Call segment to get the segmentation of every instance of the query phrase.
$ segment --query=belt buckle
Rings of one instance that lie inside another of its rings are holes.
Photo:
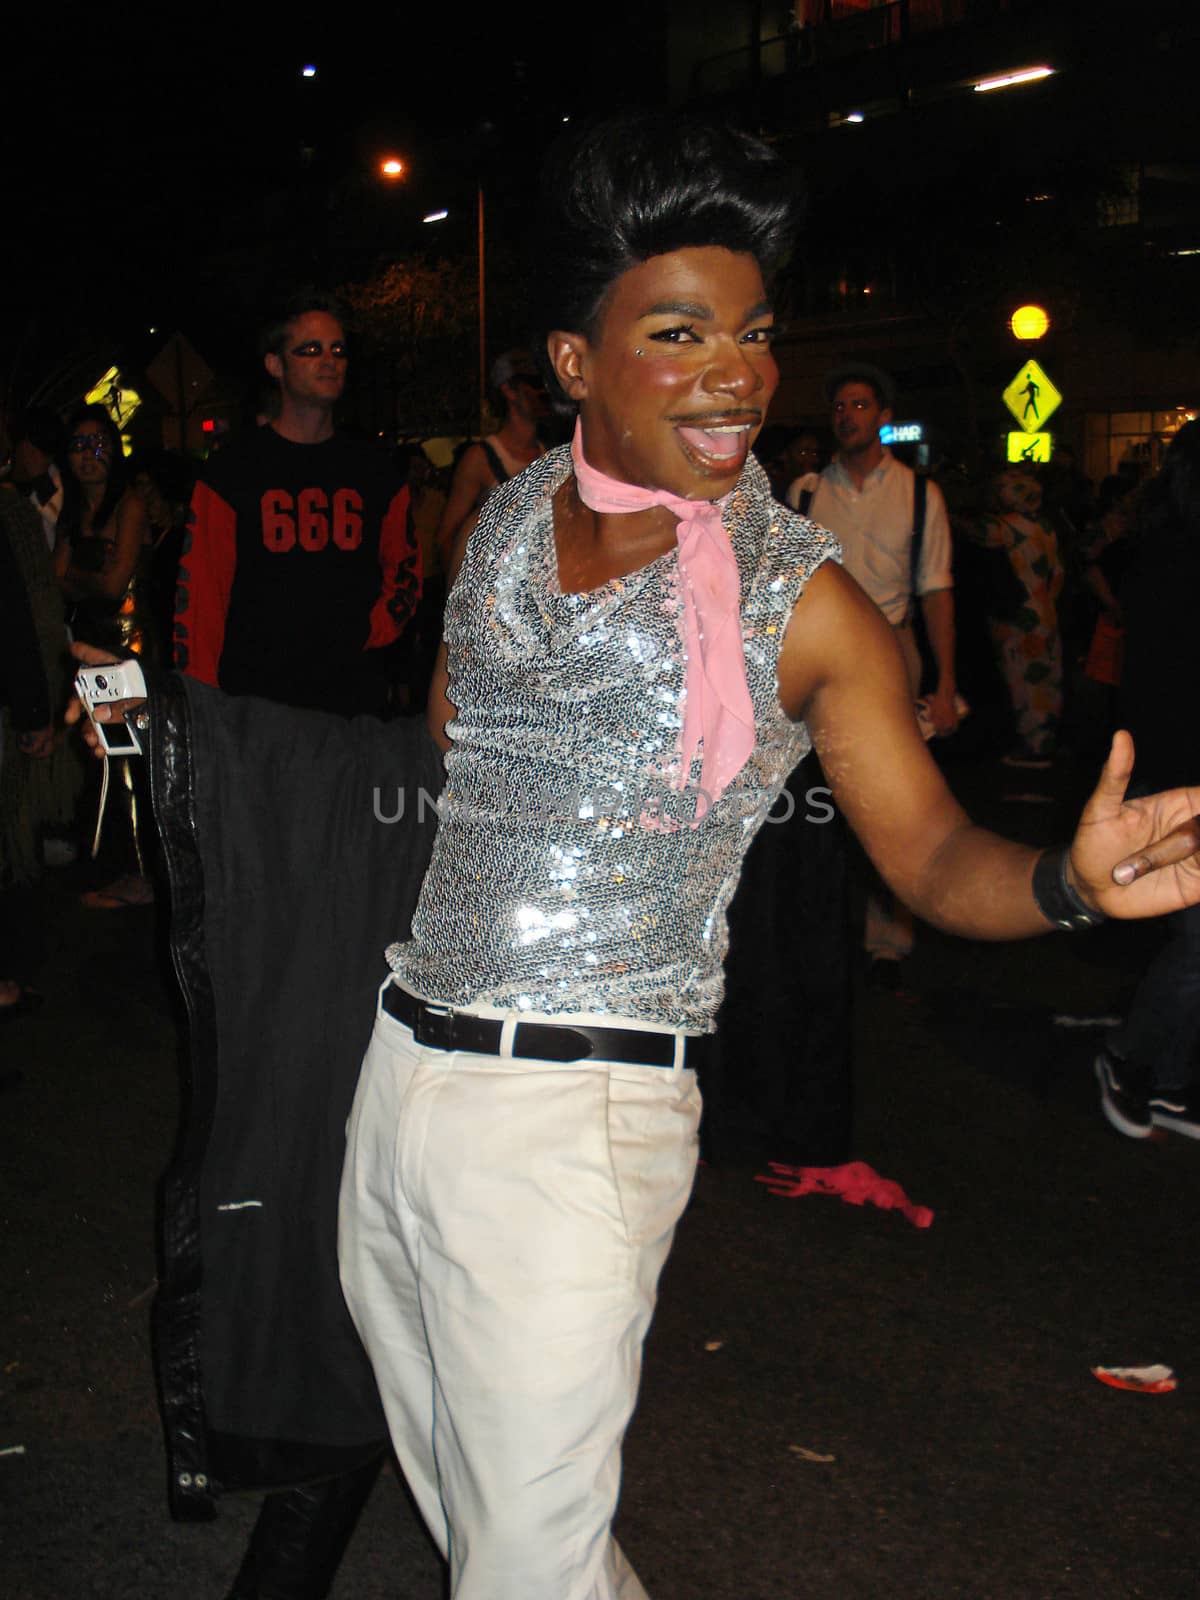
[[[418,1042],[429,1047],[445,1051],[453,1051],[456,1047],[453,1040],[454,1020],[454,1013],[448,1010],[440,1011],[423,1004],[418,1015],[414,1036]]]

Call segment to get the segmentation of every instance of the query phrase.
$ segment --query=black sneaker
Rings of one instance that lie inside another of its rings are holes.
[[[1110,1125],[1126,1136],[1139,1139],[1151,1136],[1153,1123],[1148,1095],[1140,1084],[1140,1075],[1137,1069],[1104,1046],[1095,1058],[1094,1067],[1101,1093],[1101,1108]]]
[[[1192,1094],[1187,1091],[1175,1092],[1160,1092],[1150,1098],[1149,1107],[1153,1124],[1170,1129],[1193,1139],[1200,1139],[1200,1110]]]

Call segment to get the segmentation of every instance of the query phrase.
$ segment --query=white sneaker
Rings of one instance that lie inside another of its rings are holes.
[[[1197,1106],[1194,1096],[1187,1092],[1160,1092],[1151,1095],[1149,1106],[1152,1121],[1154,1125],[1170,1129],[1193,1139],[1200,1139],[1200,1110]]]

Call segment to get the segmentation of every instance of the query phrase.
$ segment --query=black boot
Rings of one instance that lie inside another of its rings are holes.
[[[241,1567],[227,1600],[325,1600],[337,1569],[382,1464],[382,1454],[356,1470],[308,1486],[272,1493],[266,1497]]]

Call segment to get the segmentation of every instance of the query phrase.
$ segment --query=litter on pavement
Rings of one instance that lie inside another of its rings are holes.
[[[1173,1371],[1169,1366],[1154,1364],[1140,1367],[1121,1367],[1093,1366],[1090,1370],[1099,1381],[1111,1387],[1133,1392],[1157,1394],[1173,1392],[1177,1387],[1177,1381]]]

